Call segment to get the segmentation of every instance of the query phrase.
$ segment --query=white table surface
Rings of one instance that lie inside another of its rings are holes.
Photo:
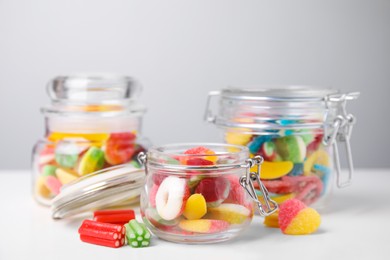
[[[381,170],[356,170],[353,185],[347,188],[334,190],[334,195],[328,207],[321,211],[322,223],[317,233],[305,236],[291,236],[283,235],[279,229],[265,228],[262,223],[262,218],[256,216],[251,225],[240,237],[224,243],[203,245],[191,245],[170,243],[153,237],[151,247],[136,249],[126,246],[116,249],[98,246],[81,242],[77,230],[82,220],[81,218],[57,221],[51,220],[50,209],[39,205],[31,198],[30,173],[26,171],[0,171],[0,196],[1,200],[0,227],[0,259],[49,259],[53,260],[66,259],[132,259],[162,259],[166,260],[177,259],[184,260],[197,259],[317,259],[390,259],[390,169]]]

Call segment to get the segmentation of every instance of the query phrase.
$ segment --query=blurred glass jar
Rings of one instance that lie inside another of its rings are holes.
[[[355,118],[346,112],[346,101],[357,99],[360,93],[352,93],[344,94],[332,89],[321,89],[308,87],[290,86],[290,87],[254,89],[227,88],[220,91],[210,92],[205,113],[205,120],[223,129],[225,143],[247,146],[250,152],[250,156],[261,155],[264,159],[261,172],[261,179],[270,193],[272,199],[279,203],[291,198],[297,198],[307,204],[319,208],[325,205],[331,193],[333,179],[336,171],[337,185],[341,187],[349,185],[351,181],[353,170],[352,156],[349,142]],[[348,176],[341,176],[340,163],[338,145],[344,145],[349,168]],[[219,99],[217,115],[212,112],[213,97]]]
[[[90,175],[113,166],[125,164],[133,164],[136,169],[140,167],[136,159],[137,153],[144,150],[142,143],[146,141],[140,137],[142,118],[145,112],[145,108],[138,101],[141,88],[132,78],[124,76],[104,75],[78,75],[76,76],[59,76],[50,81],[47,88],[51,101],[51,105],[41,110],[45,118],[45,133],[44,138],[38,141],[34,147],[32,160],[33,176],[33,191],[35,199],[42,204],[50,205],[52,198],[60,193],[62,186],[75,181],[82,176]]]
[[[141,214],[146,225],[154,234],[165,240],[182,243],[210,243],[228,240],[236,236],[249,225],[252,219],[254,210],[252,200],[256,201],[261,215],[269,215],[277,210],[277,204],[269,199],[266,189],[262,186],[260,179],[256,179],[257,174],[249,172],[252,165],[262,163],[261,156],[249,160],[249,150],[243,146],[220,144],[192,144],[173,144],[149,149],[147,154],[140,153],[140,160],[145,164],[146,174],[146,183],[141,196]],[[264,188],[261,203],[257,198],[252,187],[256,183]]]

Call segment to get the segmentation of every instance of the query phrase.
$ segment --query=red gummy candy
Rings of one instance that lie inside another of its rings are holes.
[[[190,166],[202,166],[213,165],[214,163],[208,160],[200,158],[191,158],[186,161],[186,164]]]
[[[116,248],[120,247],[124,245],[125,239],[123,238],[114,240],[104,239],[101,238],[84,235],[80,235],[81,242],[82,241],[88,243],[104,246],[109,247]]]
[[[199,193],[203,195],[205,199],[208,206],[214,207],[219,205],[220,204],[228,197],[230,189],[230,183],[226,178],[222,177],[218,177],[216,178],[205,178],[200,181],[195,190],[195,193]]]
[[[302,209],[306,208],[306,206],[304,203],[297,199],[289,199],[284,202],[280,205],[278,219],[279,217],[279,226],[282,231],[283,231],[287,228],[291,221]]]
[[[130,209],[120,209],[116,210],[98,210],[93,212],[94,217],[103,215],[107,215],[122,214],[134,214],[134,210]]]
[[[135,219],[135,217],[134,210],[132,213],[122,214],[103,215],[99,215],[94,217],[94,220],[98,222],[107,223],[114,223],[112,224],[121,223],[126,223],[133,219]]]
[[[112,165],[116,165],[124,163],[131,159],[135,152],[135,144],[134,142],[136,138],[135,134],[128,132],[130,133],[112,133],[109,138],[106,142],[105,147],[105,158],[108,163]]]
[[[98,230],[109,231],[114,232],[118,232],[123,234],[125,233],[125,229],[122,225],[107,223],[103,223],[91,220],[85,219],[80,227],[80,229],[84,227],[87,228]]]
[[[197,155],[208,155],[207,152],[211,151],[208,148],[201,146],[198,147],[192,148],[185,151],[184,154]]]
[[[323,188],[323,184],[321,180],[318,176],[284,176],[278,180],[262,180],[264,184],[268,191],[273,193],[280,194],[292,193],[296,193],[295,197],[303,202],[308,205],[314,203],[321,195]]]

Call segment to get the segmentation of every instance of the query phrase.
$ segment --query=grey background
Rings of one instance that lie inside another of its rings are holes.
[[[359,118],[353,134],[352,143],[356,167],[390,167],[388,156],[390,141],[389,133],[390,33],[390,1],[369,0],[365,1],[319,1],[311,0],[279,1],[211,0],[141,1],[121,0],[99,1],[95,0],[81,1],[77,0],[57,1],[0,0],[0,169],[29,169],[31,149],[35,141],[43,135],[43,118],[39,111],[40,107],[49,103],[45,88],[47,81],[56,75],[77,72],[115,72],[136,77],[144,86],[142,100],[149,110],[145,117],[143,128],[146,135],[156,144],[193,141],[222,141],[218,130],[202,121],[207,93],[211,90],[220,89],[228,85],[281,84],[299,84],[329,86],[346,91],[361,91],[361,98],[347,108]]]

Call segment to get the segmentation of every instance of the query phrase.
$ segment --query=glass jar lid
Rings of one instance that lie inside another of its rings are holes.
[[[123,204],[128,204],[137,201],[143,187],[145,180],[145,172],[143,168],[138,168],[129,163],[117,166],[111,167],[80,178],[64,186],[59,194],[52,200],[52,217],[55,219],[60,219],[97,209],[116,206]]]
[[[299,130],[322,131],[321,129],[330,122],[333,122],[338,106],[337,102],[333,102],[335,98],[338,99],[342,94],[337,90],[329,88],[318,88],[302,86],[286,86],[282,87],[262,88],[237,88],[229,87],[217,92],[210,92],[205,115],[205,120],[221,127],[229,128],[233,131],[235,129],[241,132],[267,134],[272,135],[276,132],[290,129]],[[219,100],[218,112],[214,115],[211,106],[213,96],[217,96]],[[348,95],[349,99],[354,95]]]
[[[132,77],[107,74],[99,75],[82,75],[58,76],[49,82],[47,88],[48,94],[52,101],[51,106],[42,108],[42,112],[47,116],[72,116],[93,117],[97,116],[102,117],[124,115],[128,114],[141,113],[145,112],[145,108],[137,102],[141,91],[141,87]]]

